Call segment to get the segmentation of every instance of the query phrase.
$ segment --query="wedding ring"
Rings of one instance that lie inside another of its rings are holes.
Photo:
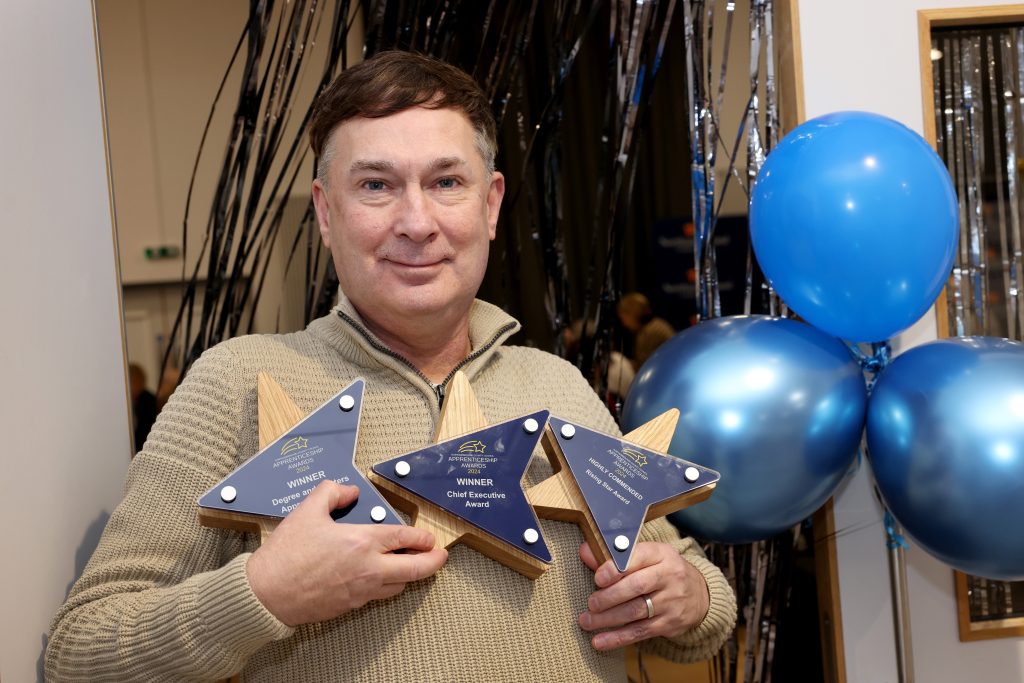
[[[652,619],[655,613],[652,599],[646,595],[644,599],[646,604],[647,610],[647,619]]]

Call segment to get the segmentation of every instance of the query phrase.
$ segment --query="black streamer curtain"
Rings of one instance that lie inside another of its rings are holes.
[[[297,83],[316,78],[318,92],[349,64],[385,49],[411,49],[452,62],[475,76],[491,100],[499,128],[499,166],[507,177],[506,201],[481,295],[521,319],[529,336],[517,341],[563,353],[562,332],[575,320],[589,321],[577,364],[601,392],[610,352],[624,348],[614,309],[624,287],[652,291],[652,226],[661,216],[694,216],[697,319],[721,315],[714,236],[722,204],[714,186],[716,149],[730,157],[730,177],[745,191],[777,136],[777,103],[770,96],[759,110],[759,67],[740,65],[733,70],[751,77],[751,95],[740,131],[722,132],[718,117],[726,69],[711,65],[713,3],[694,0],[368,0],[360,3],[346,0],[251,0],[249,16],[210,112],[228,105],[224,85],[236,69],[243,74],[214,199],[204,229],[196,226],[187,205],[183,232],[205,230],[200,254],[184,255],[194,268],[183,276],[183,297],[164,358],[186,371],[204,350],[225,339],[252,331],[255,308],[264,290],[271,254],[286,249],[288,267],[304,270],[303,317],[307,322],[330,311],[338,279],[320,242],[311,200],[297,232],[282,229],[292,190],[312,181],[307,132],[311,101],[299,101]],[[741,601],[744,642],[735,637],[711,665],[711,680],[732,682],[741,667],[746,681],[770,681],[776,642],[784,641],[783,617],[789,602],[795,534],[743,547],[706,546],[710,556],[726,571]],[[752,0],[752,49],[765,38],[771,55],[771,1]],[[765,289],[748,250],[744,311],[751,312],[752,290]],[[366,40],[357,53],[351,52],[349,34],[361,30]],[[747,167],[737,170],[737,148],[746,140]],[[314,63],[312,46],[326,42],[326,59]],[[729,2],[728,24],[715,30],[731,33],[734,3]],[[765,290],[766,307],[777,313],[779,303]],[[205,132],[195,161],[208,152]],[[770,58],[767,79],[774,89]]]
[[[597,340],[581,356],[580,365],[591,376],[620,343],[611,337],[626,253],[649,240],[627,240],[634,224],[651,222],[648,215],[636,211],[631,196],[643,126],[676,9],[676,1],[612,2],[497,2],[443,0],[347,2],[251,0],[249,18],[224,77],[241,68],[242,82],[214,200],[207,220],[201,254],[185,254],[194,269],[185,275],[184,294],[165,356],[186,370],[205,349],[234,335],[250,332],[273,249],[288,249],[289,267],[303,267],[307,289],[303,307],[306,321],[325,314],[333,302],[337,279],[319,244],[312,206],[307,207],[302,228],[289,244],[278,245],[286,203],[295,187],[309,183],[306,135],[310,101],[296,102],[296,82],[315,76],[322,88],[351,61],[388,49],[408,49],[430,54],[458,65],[476,77],[490,97],[499,126],[499,165],[507,176],[506,204],[482,296],[503,306],[524,322],[529,344],[561,351],[561,332],[576,318],[594,320]],[[688,208],[688,185],[680,173],[677,182],[674,210],[682,216]],[[350,54],[347,38],[355,25],[362,25],[366,41],[359,55]],[[329,43],[326,62],[313,64],[309,56],[313,39]],[[190,206],[186,206],[184,233],[196,230]],[[284,136],[292,117],[302,121],[289,140]],[[209,115],[224,104],[223,82]],[[196,161],[206,152],[204,135]]]

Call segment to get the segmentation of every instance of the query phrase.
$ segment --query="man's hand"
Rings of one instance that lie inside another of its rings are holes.
[[[679,555],[672,546],[664,543],[644,542],[636,545],[628,572],[620,574],[611,560],[600,566],[586,542],[580,547],[580,558],[595,574],[595,583],[599,588],[588,598],[588,610],[579,615],[579,625],[586,631],[609,630],[596,634],[591,641],[596,650],[611,650],[657,636],[673,637],[698,625],[707,613],[710,602],[707,585],[701,573]],[[650,598],[655,614],[649,618],[646,598]]]
[[[403,591],[407,583],[431,576],[443,565],[449,555],[445,549],[433,549],[434,537],[430,532],[408,526],[388,525],[374,526],[337,523],[330,516],[331,511],[347,506],[358,497],[359,488],[326,481],[317,486],[301,504],[283,520],[267,541],[248,560],[246,570],[252,590],[266,608],[283,623],[292,626],[328,620],[373,600],[391,597]],[[407,554],[393,554],[398,549],[421,551]]]

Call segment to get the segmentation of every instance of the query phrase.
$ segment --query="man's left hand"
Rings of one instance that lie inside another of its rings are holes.
[[[669,543],[643,542],[636,545],[629,567],[625,573],[619,573],[611,559],[600,566],[586,542],[580,547],[580,558],[595,574],[595,583],[598,588],[588,599],[588,610],[581,614],[577,622],[586,631],[603,631],[592,638],[592,646],[600,651],[611,650],[657,636],[674,637],[698,625],[707,613],[710,601],[706,583],[701,573],[688,562]],[[650,599],[654,615],[649,617],[646,597]]]

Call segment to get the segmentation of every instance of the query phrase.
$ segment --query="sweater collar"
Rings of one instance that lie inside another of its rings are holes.
[[[384,366],[392,368],[402,374],[417,376],[429,386],[433,386],[425,376],[406,359],[390,349],[368,329],[359,313],[339,287],[338,303],[327,318],[313,323],[309,328],[325,333],[328,339],[343,353],[354,346]],[[476,298],[470,310],[469,331],[471,347],[470,353],[445,380],[445,385],[456,370],[462,370],[471,379],[499,350],[506,340],[520,329],[519,322],[498,307]]]

